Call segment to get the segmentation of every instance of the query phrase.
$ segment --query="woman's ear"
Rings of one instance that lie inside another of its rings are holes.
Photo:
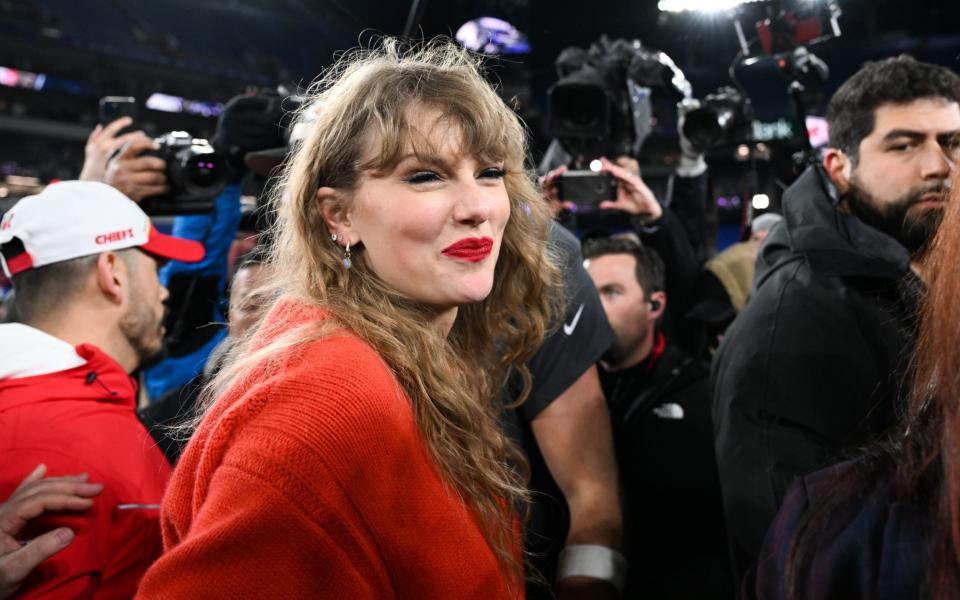
[[[329,231],[340,239],[346,240],[351,238],[351,225],[349,211],[345,205],[343,195],[335,189],[330,187],[320,187],[315,194],[315,201],[318,205],[325,223]]]

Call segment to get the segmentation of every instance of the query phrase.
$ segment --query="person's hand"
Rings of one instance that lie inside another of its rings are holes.
[[[677,104],[679,145],[682,150],[677,172],[681,177],[695,177],[701,175],[707,168],[704,156],[706,148],[697,148],[684,133],[684,126],[688,115],[702,106],[697,99],[687,98]]]
[[[687,115],[701,107],[700,101],[692,98],[687,98],[677,104],[677,129],[681,151],[683,156],[691,159],[696,159],[702,157],[704,150],[695,147],[684,133],[684,127]]]
[[[69,528],[62,527],[46,533],[25,543],[18,540],[17,536],[30,520],[47,511],[72,510],[84,510],[90,507],[94,501],[90,498],[102,492],[102,484],[87,483],[87,474],[74,475],[43,479],[47,467],[41,464],[25,478],[7,500],[0,505],[0,600],[13,596],[25,578],[39,563],[67,547],[75,535]]]
[[[541,188],[544,196],[552,213],[555,218],[560,214],[563,209],[572,210],[573,203],[569,201],[562,201],[559,195],[559,178],[568,171],[568,166],[561,166],[550,171],[541,178]]]
[[[663,210],[653,193],[643,181],[639,174],[639,165],[635,160],[625,157],[620,157],[616,164],[605,158],[600,159],[602,165],[600,171],[611,174],[617,181],[617,199],[612,201],[604,201],[599,204],[599,208],[606,209],[620,210],[635,216],[643,222],[650,222],[658,219],[662,216]]]
[[[88,137],[85,148],[85,160],[78,179],[86,181],[104,181],[108,161],[122,146],[135,138],[138,132],[131,132],[120,135],[116,135],[119,131],[133,123],[131,117],[122,117],[104,126],[98,124]]]
[[[157,144],[141,132],[135,132],[116,157],[108,162],[104,182],[114,187],[138,203],[145,198],[166,193],[168,188],[165,172],[166,164],[164,160],[154,156],[141,156],[144,151],[159,149]]]

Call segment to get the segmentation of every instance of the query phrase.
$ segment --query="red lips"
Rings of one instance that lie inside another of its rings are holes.
[[[493,241],[490,237],[474,238],[463,238],[445,248],[442,252],[445,256],[458,260],[469,262],[479,262],[485,259],[491,253],[493,246]]]

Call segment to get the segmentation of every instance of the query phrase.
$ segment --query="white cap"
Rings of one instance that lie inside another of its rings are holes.
[[[99,253],[137,247],[155,256],[186,262],[197,262],[204,257],[204,249],[201,243],[158,233],[149,218],[135,202],[111,186],[99,182],[66,181],[52,184],[40,193],[20,200],[0,219],[0,245],[4,246],[0,258],[8,278],[28,269]]]

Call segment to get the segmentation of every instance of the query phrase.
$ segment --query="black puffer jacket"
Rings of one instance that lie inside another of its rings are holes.
[[[784,222],[775,228],[760,251],[751,299],[730,327],[717,353],[712,372],[715,444],[732,555],[738,579],[755,559],[766,532],[792,479],[837,462],[890,426],[894,419],[915,332],[914,316],[920,283],[910,270],[910,255],[898,242],[835,208],[827,175],[816,166],[804,173],[784,194]]]

